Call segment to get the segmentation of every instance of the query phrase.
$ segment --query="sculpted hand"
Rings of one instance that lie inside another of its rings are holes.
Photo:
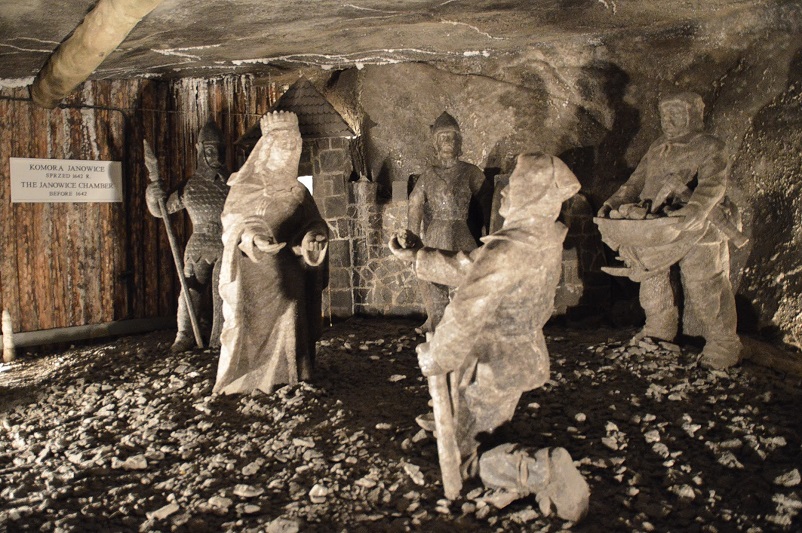
[[[149,183],[146,189],[146,195],[149,200],[153,199],[152,200],[157,202],[161,201],[166,200],[166,193],[163,188],[161,181],[155,181],[150,183]]]
[[[422,374],[427,377],[444,374],[448,371],[441,368],[434,358],[431,352],[431,345],[428,341],[420,344],[415,348],[418,355],[418,361]]]
[[[685,220],[679,224],[682,230],[691,231],[696,231],[702,229],[706,220],[706,214],[695,204],[690,203],[685,206],[675,211],[669,213],[669,217],[685,217]]]
[[[602,206],[598,211],[596,216],[600,218],[607,218],[612,210],[612,206],[606,203],[602,205]]]
[[[145,198],[148,209],[153,216],[160,218],[162,217],[161,205],[165,204],[167,195],[162,186],[160,181],[153,181],[146,188]]]
[[[388,244],[391,251],[395,256],[405,262],[411,263],[415,262],[418,250],[422,247],[422,243],[417,235],[408,230],[404,230],[393,235]]]
[[[307,251],[321,252],[325,249],[327,242],[327,236],[318,232],[309,232],[302,238],[302,248]]]
[[[272,236],[246,229],[242,234],[241,241],[238,246],[241,251],[252,261],[256,263],[260,261],[265,254],[275,254],[285,246],[285,243],[275,243]]]
[[[320,266],[325,259],[328,242],[327,237],[324,233],[314,230],[306,233],[302,239],[300,249],[294,247],[294,252],[301,255],[307,265],[314,267]]]

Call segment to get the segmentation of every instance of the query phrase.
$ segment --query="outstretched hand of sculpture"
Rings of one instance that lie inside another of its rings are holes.
[[[244,222],[245,226],[238,247],[252,262],[257,263],[261,261],[266,255],[272,255],[278,253],[281,249],[285,247],[286,243],[276,243],[274,238],[269,228],[261,217],[254,217]]]
[[[422,242],[416,234],[409,230],[404,230],[394,234],[388,243],[388,246],[394,256],[403,261],[409,263],[414,263],[416,259],[417,253],[423,246]]]
[[[404,230],[394,234],[388,243],[389,248],[395,257],[405,262],[415,264],[418,251],[422,249],[423,245],[419,237],[413,232],[409,230]],[[431,345],[428,341],[420,344],[415,348],[418,355],[418,361],[422,374],[426,377],[441,375],[447,373],[436,361],[431,351]]]
[[[300,247],[299,253],[307,265],[314,267],[321,265],[325,258],[328,245],[328,240],[327,235],[321,232],[312,230],[306,233],[302,239]]]

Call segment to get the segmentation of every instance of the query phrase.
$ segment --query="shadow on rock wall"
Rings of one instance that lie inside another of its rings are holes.
[[[630,77],[619,67],[612,63],[598,63],[588,67],[589,75],[600,76],[603,80],[603,89],[614,117],[612,127],[597,146],[591,183],[590,197],[592,204],[598,206],[617,190],[619,186],[627,180],[634,169],[628,166],[625,155],[640,128],[640,112],[624,100]]]
[[[752,127],[745,137],[741,151],[734,162],[732,175],[736,185],[743,189],[750,202],[745,206],[744,219],[746,231],[751,236],[750,253],[746,262],[740,287],[741,319],[751,318],[753,322],[742,324],[744,329],[776,335],[786,342],[802,348],[802,255],[799,250],[802,243],[802,157],[798,148],[802,145],[802,48],[795,55],[789,70],[787,89],[755,116]]]

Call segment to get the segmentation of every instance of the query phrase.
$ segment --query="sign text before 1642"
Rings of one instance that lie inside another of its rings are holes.
[[[112,161],[92,161],[22,158],[11,157],[10,162],[11,188],[12,203],[79,202],[83,203],[94,202],[122,202],[122,171],[120,162]]]

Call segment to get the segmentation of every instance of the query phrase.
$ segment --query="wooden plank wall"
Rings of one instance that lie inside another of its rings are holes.
[[[15,332],[101,323],[124,319],[169,316],[175,313],[178,283],[163,224],[148,213],[143,199],[148,177],[143,165],[142,140],[147,138],[159,158],[162,177],[171,188],[190,176],[195,169],[195,146],[198,128],[210,117],[218,122],[227,141],[227,161],[232,169],[236,158],[233,142],[265,112],[278,96],[275,85],[254,87],[251,78],[238,76],[211,80],[182,80],[170,83],[145,80],[87,82],[79,92],[65,101],[64,107],[49,111],[33,105],[26,89],[0,89],[0,116],[5,126],[0,129],[0,307],[10,310]],[[9,157],[123,161],[123,203],[87,203],[11,204]],[[187,217],[183,214],[173,219],[180,241],[185,242],[192,229]]]

